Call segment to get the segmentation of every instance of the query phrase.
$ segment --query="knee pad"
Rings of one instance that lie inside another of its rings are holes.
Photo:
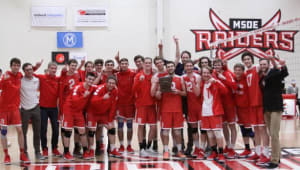
[[[2,125],[1,130],[1,136],[5,137],[7,134],[7,127],[3,127]]]
[[[64,131],[64,135],[66,138],[70,138],[72,133],[72,131],[68,131],[66,130]]]
[[[116,133],[116,129],[114,128],[112,128],[108,130],[108,134],[113,135],[117,134]]]
[[[198,128],[192,128],[192,133],[194,134],[198,133]]]
[[[133,124],[132,120],[127,120],[127,129],[130,130],[133,128]]]
[[[223,134],[221,130],[215,130],[214,133],[216,138],[218,139],[223,138]]]
[[[169,134],[169,130],[167,129],[162,129],[161,131],[163,136],[168,136]]]
[[[81,134],[79,134],[80,137],[85,136],[87,135],[84,133]]]
[[[64,134],[65,130],[64,128],[61,128],[61,134]]]
[[[252,129],[253,128],[247,128],[249,137],[254,138],[255,134]]]
[[[201,134],[207,134],[207,131],[205,130],[200,130]]]
[[[243,125],[240,126],[241,132],[243,137],[249,137],[249,135],[246,129]]]
[[[122,120],[121,122],[119,119],[118,124],[118,129],[122,129],[124,125],[124,121]]]
[[[88,136],[92,138],[94,137],[95,133],[95,131],[88,131]]]
[[[79,132],[77,128],[75,128],[74,131],[75,134],[79,134]]]

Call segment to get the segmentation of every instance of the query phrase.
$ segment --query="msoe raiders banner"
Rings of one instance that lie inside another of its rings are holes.
[[[272,30],[250,34],[247,36],[230,41],[224,42],[218,45],[215,57],[228,60],[246,51],[247,51],[260,58],[265,58],[270,55],[274,57],[275,53],[274,50],[280,50],[285,51],[294,52],[294,36],[299,31],[291,30],[280,30],[272,29]],[[195,36],[195,48],[196,52],[210,50],[211,44],[217,41],[224,40],[247,33],[254,30],[272,27],[280,22],[281,18],[281,12],[279,9],[266,23],[262,23],[262,19],[230,18],[229,25],[224,22],[211,8],[209,14],[210,20],[215,29],[199,30],[191,30]]]

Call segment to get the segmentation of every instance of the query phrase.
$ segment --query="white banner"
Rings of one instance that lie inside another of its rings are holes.
[[[78,27],[99,27],[108,26],[108,20],[107,13],[107,9],[102,7],[84,7],[80,8],[74,8],[74,25]]]
[[[70,52],[69,59],[73,59],[77,60],[78,63],[81,64],[79,63],[83,60],[87,61],[87,53],[71,53]]]
[[[293,99],[283,99],[284,109],[283,115],[286,116],[294,116],[296,111],[295,108],[297,107],[295,107],[296,105],[296,101]]]
[[[66,13],[66,8],[64,7],[58,7],[40,6],[33,6],[31,9],[32,26],[39,27],[63,27],[66,25],[66,21],[65,17]]]

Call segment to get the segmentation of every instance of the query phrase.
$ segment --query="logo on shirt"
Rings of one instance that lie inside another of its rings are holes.
[[[211,8],[209,14],[210,20],[215,29],[213,30],[200,30],[196,29],[191,31],[194,33],[195,37],[196,52],[199,52],[209,50],[213,47],[217,49],[215,54],[214,54],[217,58],[226,59],[228,60],[246,51],[247,51],[260,58],[265,58],[270,55],[274,57],[275,53],[274,50],[278,50],[285,51],[294,52],[294,36],[299,31],[291,30],[276,30],[279,25],[287,25],[300,20],[300,18],[293,19],[285,21],[280,23],[281,17],[281,12],[282,11],[278,10],[275,15],[264,24],[262,26],[262,19],[252,19],[234,18],[230,18],[229,25],[224,22]]]

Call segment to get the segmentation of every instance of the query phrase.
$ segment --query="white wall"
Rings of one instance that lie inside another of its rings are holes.
[[[155,29],[156,19],[155,15],[156,9],[156,1],[152,0],[64,0],[0,0],[0,19],[1,23],[0,30],[0,35],[1,39],[0,44],[1,57],[0,68],[8,69],[10,58],[15,57],[21,58],[23,62],[36,62],[43,58],[45,62],[44,66],[38,72],[42,72],[46,65],[51,59],[51,51],[62,50],[56,48],[56,31],[83,31],[84,47],[81,49],[69,49],[69,51],[78,52],[86,52],[88,55],[88,60],[93,60],[100,57],[104,59],[113,58],[119,49],[121,57],[127,57],[133,60],[133,56],[139,54],[152,57],[156,54],[156,43]],[[64,28],[35,28],[31,27],[30,9],[32,5],[35,6],[65,6],[67,9],[67,26]],[[82,6],[96,6],[94,5],[107,6],[109,13],[109,27],[105,28],[73,28],[72,8]],[[135,65],[131,62],[132,67]]]

